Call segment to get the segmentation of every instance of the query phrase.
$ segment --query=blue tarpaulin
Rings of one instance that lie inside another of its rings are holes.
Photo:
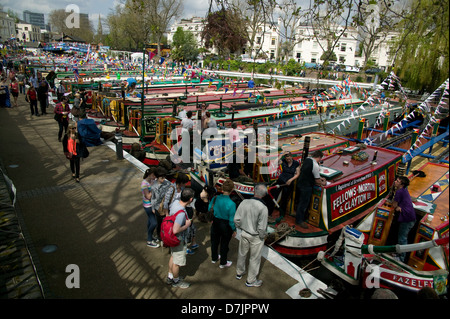
[[[92,119],[83,119],[79,121],[78,122],[78,132],[81,138],[82,142],[86,144],[86,146],[97,146],[102,144],[101,140],[100,139],[101,131],[97,126],[94,120]]]

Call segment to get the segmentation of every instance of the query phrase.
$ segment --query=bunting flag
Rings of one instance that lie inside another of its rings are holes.
[[[432,100],[441,95],[441,100],[447,97],[448,91],[449,79],[448,79],[443,83],[423,102],[419,105],[418,109],[422,110],[425,114],[429,114],[423,111],[429,110],[429,104]],[[426,126],[422,132],[418,137],[415,142],[410,148],[403,156],[403,159],[405,159],[408,153],[411,157],[411,152],[421,144],[422,144],[422,139],[428,135],[428,130],[433,127],[437,120],[436,120],[435,116],[436,112],[439,108],[439,103],[434,114],[432,114]],[[445,89],[442,95],[441,94],[444,87]],[[410,115],[414,116],[411,111]]]
[[[73,72],[75,77],[75,80],[78,81],[79,79],[79,75],[78,68],[74,68]]]
[[[90,57],[90,44],[89,44],[87,52],[85,59],[85,62],[88,62],[90,58],[89,55]]]
[[[156,57],[154,56],[157,54],[152,51],[150,51],[149,54],[149,61],[150,61],[154,58],[152,57]]]

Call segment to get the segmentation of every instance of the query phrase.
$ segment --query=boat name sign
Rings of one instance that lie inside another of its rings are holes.
[[[352,211],[365,203],[369,202],[377,197],[377,188],[376,177],[371,174],[366,176],[370,176],[369,178],[364,180],[358,184],[355,184],[347,188],[341,189],[341,190],[330,195],[331,205],[332,203],[333,220],[346,214]],[[339,189],[340,184],[335,189]]]

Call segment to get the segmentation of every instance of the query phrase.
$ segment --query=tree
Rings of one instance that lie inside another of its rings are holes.
[[[372,0],[362,0],[358,5],[358,9],[356,14],[353,18],[355,24],[358,26],[359,34],[361,38],[360,53],[364,59],[363,64],[363,68],[368,68],[370,63],[369,62],[372,55],[378,48],[381,43],[385,42],[387,37],[390,32],[395,30],[396,26],[399,21],[399,16],[401,16],[404,9],[401,2],[397,2],[393,0],[376,1]]]
[[[242,24],[238,21],[241,21],[239,16],[234,11],[223,8],[220,10],[215,12],[209,13],[206,20],[206,24],[202,32],[202,36],[206,48],[210,48],[214,46],[219,49],[219,55],[225,55],[225,53],[233,53],[238,52],[246,45],[247,41],[246,36],[239,30],[242,30]]]
[[[411,0],[408,12],[403,18],[399,24],[399,29],[403,31],[397,42],[397,49],[393,54],[393,65],[394,71],[403,81],[404,85],[411,89],[424,90],[431,92],[435,90],[444,80],[448,78],[449,66],[449,0],[442,0],[438,1],[428,0]]]
[[[8,9],[7,12],[8,15],[15,20],[15,23],[19,23],[20,22],[19,15],[18,16],[17,12],[13,11],[12,9]]]
[[[182,27],[178,27],[176,32],[174,34],[172,44],[172,48],[171,55],[174,61],[175,60],[188,62],[186,61],[193,61],[197,60],[197,57],[199,53],[199,48],[198,50],[197,42],[193,33],[189,31],[183,31]]]
[[[144,45],[150,42],[156,42],[158,45],[158,52],[161,52],[160,48],[160,44],[170,23],[181,14],[183,9],[181,0],[122,0],[108,16],[107,21],[110,31],[110,36],[106,39],[110,44],[114,43],[113,47],[124,49],[142,49]]]
[[[279,11],[278,20],[281,38],[281,48],[283,56],[285,61],[288,61],[293,52],[295,46],[303,41],[304,37],[301,35],[297,34],[297,27],[300,23],[301,19],[305,17],[306,11],[302,10],[301,6],[298,5],[296,0],[282,0],[278,6]]]
[[[152,10],[150,15],[153,23],[152,26],[152,34],[157,44],[158,53],[162,51],[161,50],[160,45],[166,31],[169,27],[171,23],[181,15],[183,11],[183,6],[181,0],[150,0],[151,5],[150,7]]]
[[[309,9],[308,16],[308,23],[313,27],[313,36],[317,41],[318,44],[326,54],[323,55],[323,65],[326,66],[331,59],[334,52],[334,49],[339,42],[343,34],[346,33],[352,22],[352,17],[354,14],[354,7],[356,0],[314,0]]]
[[[274,0],[234,0],[229,5],[228,10],[232,11],[237,19],[233,23],[238,30],[246,39],[246,44],[248,51],[245,51],[254,58],[267,55],[262,50],[265,38],[264,34],[273,27],[273,23],[270,22],[274,7]],[[258,39],[256,38],[260,35],[262,36]]]
[[[94,34],[92,26],[89,20],[85,21],[80,21],[79,27],[75,27],[71,28],[67,26],[66,20],[72,12],[67,12],[63,9],[57,9],[51,11],[49,15],[49,19],[50,23],[55,31],[66,35],[73,36],[83,39],[86,42],[92,42],[93,40]]]

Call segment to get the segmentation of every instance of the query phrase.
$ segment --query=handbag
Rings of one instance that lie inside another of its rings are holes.
[[[209,223],[210,222],[213,220],[214,216],[214,207],[217,196],[216,195],[213,199],[212,205],[211,207],[206,214],[206,219]]]
[[[163,208],[165,199],[165,195],[164,197],[161,201],[161,202],[159,206],[158,212],[160,215],[161,216],[165,216],[165,213],[163,211],[164,209]],[[172,187],[175,189],[174,190],[169,201],[169,206],[171,203],[173,198],[176,191],[176,187]]]
[[[64,153],[66,157],[66,158],[70,160],[71,158],[72,160],[73,155],[74,154],[70,152],[66,152]]]

